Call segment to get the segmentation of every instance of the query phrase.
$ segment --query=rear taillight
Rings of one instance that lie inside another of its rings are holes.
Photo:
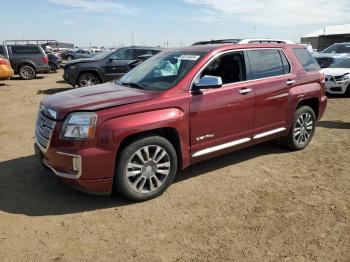
[[[47,58],[49,57],[45,56],[42,58],[43,63],[48,64],[49,59]]]
[[[325,96],[325,74],[322,72],[320,72],[320,78],[321,88],[321,92],[322,96]]]
[[[325,74],[322,72],[320,72],[320,81],[321,83],[325,83]]]
[[[0,65],[10,65],[10,62],[6,59],[0,59]]]

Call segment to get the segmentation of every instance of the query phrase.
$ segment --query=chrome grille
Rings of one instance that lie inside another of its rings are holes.
[[[35,130],[35,137],[37,145],[44,151],[48,148],[52,133],[53,130],[55,125],[55,121],[50,119],[46,116],[40,111],[39,112],[37,118]]]

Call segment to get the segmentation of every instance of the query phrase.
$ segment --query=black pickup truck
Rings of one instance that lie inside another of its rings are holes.
[[[15,74],[17,74],[23,79],[30,80],[35,78],[37,73],[44,73],[50,71],[50,68],[48,64],[48,58],[43,50],[40,46],[36,45],[31,45],[0,45],[0,54],[7,58],[10,62]]]

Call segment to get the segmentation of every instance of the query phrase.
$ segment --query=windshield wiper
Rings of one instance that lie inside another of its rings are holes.
[[[145,89],[144,85],[134,82],[125,82],[117,81],[117,84],[120,84],[125,86],[129,86],[135,88],[144,90]]]

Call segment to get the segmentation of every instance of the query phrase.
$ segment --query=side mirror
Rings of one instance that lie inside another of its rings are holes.
[[[114,59],[110,57],[106,60],[110,63],[111,63],[116,59]]]
[[[194,87],[195,90],[205,89],[218,88],[222,87],[222,79],[221,77],[206,75],[199,80],[199,82],[194,85],[195,89]]]

